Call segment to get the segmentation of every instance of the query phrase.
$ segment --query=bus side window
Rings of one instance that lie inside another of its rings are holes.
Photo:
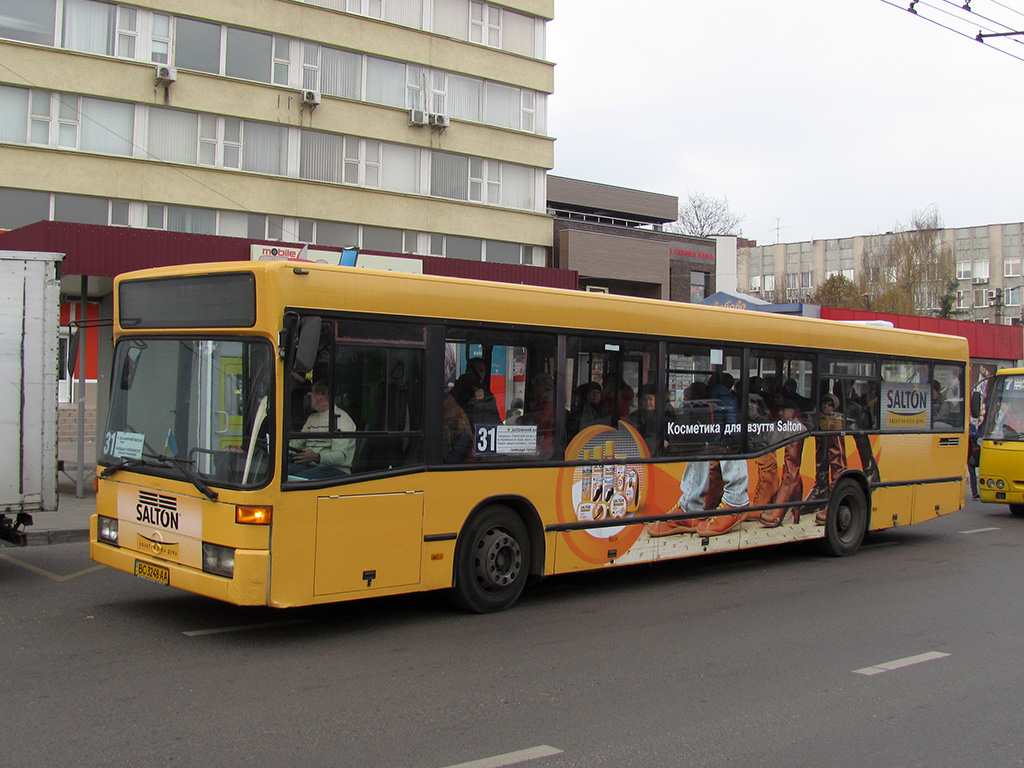
[[[556,414],[554,398],[555,336],[550,334],[494,329],[481,329],[452,326],[447,329],[445,351],[445,381],[437,393],[438,402],[449,409],[449,427],[436,439],[451,442],[464,426],[445,397],[449,395],[463,411],[472,434],[472,452],[467,455],[460,446],[442,446],[449,462],[526,462],[551,458],[556,450],[555,430]]]

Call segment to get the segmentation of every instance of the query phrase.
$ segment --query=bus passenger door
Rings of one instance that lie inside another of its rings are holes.
[[[423,538],[423,492],[418,492],[321,497],[317,501],[315,569],[313,592],[318,596],[384,589],[418,584],[420,580],[421,549]]]

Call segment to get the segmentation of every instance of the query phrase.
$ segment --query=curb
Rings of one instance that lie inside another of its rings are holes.
[[[31,529],[26,529],[26,546],[35,546],[72,543],[89,540],[89,528],[83,529],[53,530],[32,531]]]

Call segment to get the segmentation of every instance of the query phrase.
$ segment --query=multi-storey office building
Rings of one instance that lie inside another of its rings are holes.
[[[936,236],[940,245],[952,250],[956,262],[957,306],[963,319],[1004,324],[1021,324],[1024,315],[1022,265],[1024,258],[1024,222],[938,230]],[[864,266],[864,254],[881,247],[891,234],[819,240],[762,246],[741,244],[737,254],[738,289],[759,297],[794,301],[805,300],[825,280],[838,273],[854,281],[860,280]],[[938,310],[937,296],[931,296],[931,301],[928,310]]]
[[[521,264],[546,265],[553,235],[545,204],[545,173],[552,166],[553,142],[546,134],[546,102],[553,89],[553,66],[545,60],[545,26],[553,12],[553,0],[511,0],[500,5],[473,0],[139,0],[125,4],[93,0],[0,0],[0,230],[51,220],[288,241]]]

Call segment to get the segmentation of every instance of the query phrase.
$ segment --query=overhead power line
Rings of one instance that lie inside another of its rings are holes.
[[[1024,33],[1021,29],[1024,12],[997,0],[882,0],[885,4],[913,15],[956,35],[982,44],[990,49],[1024,62],[1024,48],[1015,47],[1024,44]]]

